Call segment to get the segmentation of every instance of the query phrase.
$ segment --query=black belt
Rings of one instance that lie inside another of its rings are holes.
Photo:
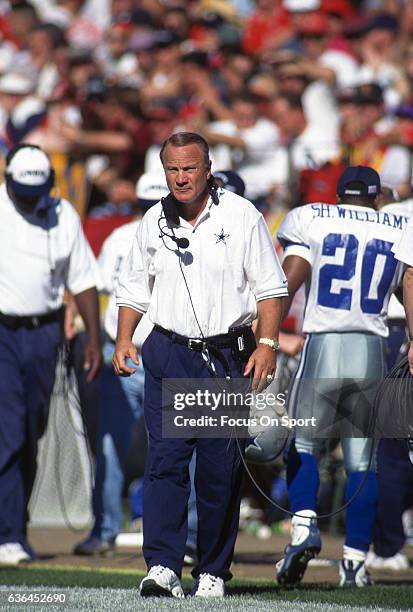
[[[15,330],[22,327],[29,329],[34,329],[49,323],[60,321],[62,320],[63,312],[63,308],[43,315],[27,316],[22,316],[8,315],[0,312],[0,323],[10,328]]]
[[[227,359],[220,349],[227,348],[231,348],[234,356],[234,342],[239,334],[243,332],[247,334],[253,335],[250,325],[236,328],[236,332],[216,335],[203,338],[190,338],[173,332],[155,324],[154,329],[160,333],[170,338],[173,342],[187,347],[188,349],[200,352],[207,350],[220,361],[224,369],[226,378],[231,378],[230,369]],[[214,372],[208,367],[211,374]]]
[[[230,333],[212,336],[204,338],[189,338],[166,329],[156,324],[155,323],[154,329],[166,336],[172,339],[172,341],[185,346],[190,349],[201,352],[207,348],[207,345],[213,345],[217,348],[228,348],[232,347],[232,337]]]

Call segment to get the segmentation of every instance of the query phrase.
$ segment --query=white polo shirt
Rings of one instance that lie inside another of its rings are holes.
[[[75,295],[98,284],[98,271],[95,259],[84,235],[79,216],[71,204],[63,199],[42,219],[36,212],[27,217],[19,213],[7,194],[5,183],[0,188],[0,313],[20,316],[42,315],[62,307],[65,287]]]
[[[116,302],[116,295],[115,291],[123,264],[131,248],[140,220],[136,220],[116,228],[106,239],[103,244],[98,258],[101,280],[100,291],[110,294],[104,318],[104,328],[110,339],[115,340],[117,331],[118,309]],[[133,337],[133,342],[140,348],[153,326],[146,315],[141,319]]]
[[[288,295],[286,279],[281,267],[265,222],[262,216],[249,201],[221,188],[219,195],[219,205],[213,204],[211,198],[194,226],[181,218],[179,227],[175,231],[176,237],[189,239],[189,248],[179,249],[169,237],[161,237],[158,222],[166,233],[171,234],[164,217],[161,202],[154,206],[146,213],[138,227],[132,248],[121,274],[117,290],[117,305],[130,307],[142,313],[147,312],[151,322],[182,335],[190,337],[201,337],[197,319],[205,337],[227,333],[230,327],[251,323],[257,317],[257,302],[264,299]]]

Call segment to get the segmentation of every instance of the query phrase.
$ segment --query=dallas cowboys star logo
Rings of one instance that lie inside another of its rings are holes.
[[[221,243],[226,244],[226,238],[230,237],[228,236],[230,235],[225,233],[223,227],[221,231],[219,234],[214,234],[217,239],[216,242],[217,243],[223,242]]]

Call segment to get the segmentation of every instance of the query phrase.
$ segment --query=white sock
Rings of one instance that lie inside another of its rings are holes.
[[[299,516],[294,515],[292,518],[292,524],[291,541],[292,545],[298,545],[302,543],[308,536],[309,531],[309,527],[313,518],[317,516],[315,511],[309,509],[299,510],[298,514]]]
[[[357,562],[365,562],[365,561],[367,554],[366,552],[361,550],[357,549],[344,545],[343,548],[343,559],[345,560],[349,560]]]

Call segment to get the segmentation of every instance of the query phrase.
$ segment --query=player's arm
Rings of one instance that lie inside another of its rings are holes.
[[[302,284],[306,282],[311,272],[311,265],[307,260],[297,255],[289,255],[287,253],[282,266],[288,281],[288,287],[289,295],[282,298],[282,320],[286,317],[288,313],[295,294]]]
[[[413,305],[413,267],[408,266],[406,269],[403,279],[403,301],[406,315],[409,340],[409,351],[408,355],[410,372],[413,376]]]

